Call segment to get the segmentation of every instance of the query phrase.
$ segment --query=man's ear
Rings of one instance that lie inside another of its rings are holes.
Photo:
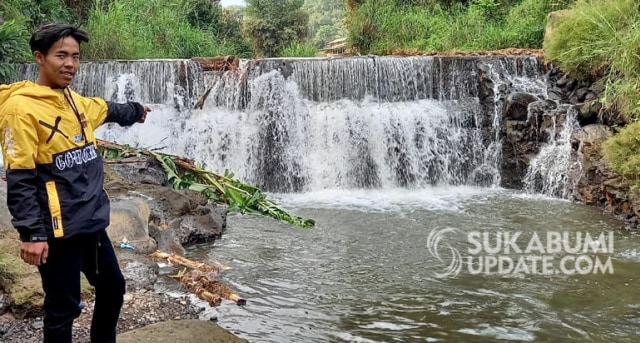
[[[35,59],[38,64],[43,64],[44,62],[45,56],[39,51],[35,51],[34,54]]]

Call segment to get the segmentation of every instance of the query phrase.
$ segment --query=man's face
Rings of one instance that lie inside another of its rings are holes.
[[[63,37],[52,45],[46,55],[36,50],[35,55],[36,61],[39,66],[39,82],[53,88],[57,88],[69,86],[73,79],[79,67],[79,43],[72,37]]]

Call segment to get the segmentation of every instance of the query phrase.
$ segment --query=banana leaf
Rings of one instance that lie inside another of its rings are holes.
[[[182,157],[114,143],[101,140],[97,140],[98,148],[105,158],[114,160],[145,156],[154,158],[160,165],[166,174],[167,180],[174,189],[188,189],[202,193],[212,203],[228,205],[230,211],[234,211],[244,214],[252,214],[268,216],[280,221],[304,228],[310,228],[315,226],[315,220],[299,217],[289,213],[267,198],[259,187],[246,184],[234,178],[234,174],[227,170],[221,175],[198,166],[192,160]]]

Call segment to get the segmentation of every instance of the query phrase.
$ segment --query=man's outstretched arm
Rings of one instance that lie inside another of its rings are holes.
[[[107,108],[108,106],[107,115],[105,121],[106,123],[110,122],[117,123],[122,126],[129,126],[135,123],[143,123],[146,119],[146,113],[151,110],[146,106],[144,106],[136,102],[118,103],[107,101]]]

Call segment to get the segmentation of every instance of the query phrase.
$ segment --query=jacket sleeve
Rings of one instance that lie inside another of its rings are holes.
[[[119,103],[111,102],[107,101],[108,110],[105,122],[110,122],[117,123],[121,126],[128,126],[132,125],[137,122],[141,119],[144,113],[144,107],[140,104],[136,102]]]
[[[0,136],[2,143],[2,149],[7,181],[7,205],[12,217],[12,224],[18,231],[22,242],[39,241],[47,241],[47,234],[43,225],[43,219],[40,207],[37,200],[37,190],[36,186],[37,176],[35,161],[37,154],[38,135],[31,117],[25,114],[9,114],[3,116],[0,125]]]
[[[107,101],[100,98],[96,98],[82,97],[82,102],[92,127],[95,129],[105,123],[117,123],[121,126],[130,126],[140,120],[144,113],[144,107],[140,104],[136,102],[119,103]]]

